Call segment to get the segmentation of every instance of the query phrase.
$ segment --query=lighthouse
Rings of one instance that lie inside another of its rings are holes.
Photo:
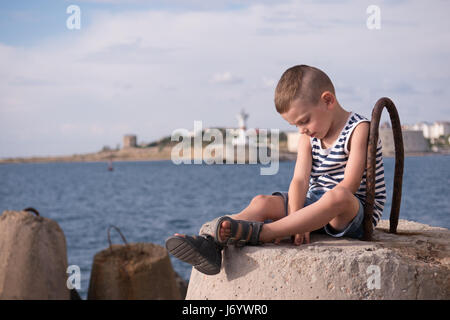
[[[244,130],[245,132],[246,128],[246,122],[249,116],[249,114],[245,113],[244,109],[242,109],[240,113],[236,115],[236,116],[238,120],[239,125],[239,129]]]
[[[240,113],[236,115],[238,122],[239,127],[237,137],[234,138],[233,143],[235,145],[247,145],[248,143],[248,139],[246,135],[246,132],[247,126],[246,122],[249,116],[249,114],[245,113],[244,109],[242,109]]]

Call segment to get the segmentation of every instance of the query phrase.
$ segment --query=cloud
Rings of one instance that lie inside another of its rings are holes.
[[[66,134],[76,134],[79,129],[79,125],[74,124],[70,123],[64,123],[60,125],[59,124],[59,129],[61,134],[65,135]]]
[[[420,88],[416,88],[414,84],[408,81],[406,80],[408,79],[402,80],[397,80],[385,79],[383,82],[383,86],[384,90],[388,91],[388,90],[397,94],[406,95],[413,95],[420,94],[422,90]]]
[[[271,78],[263,77],[262,80],[263,87],[266,88],[275,89],[277,82],[275,79]]]
[[[30,78],[18,76],[13,79],[9,82],[9,85],[14,86],[52,86],[56,84],[56,82],[43,79],[35,78]]]
[[[131,128],[128,124],[122,123],[118,123],[112,126],[106,126],[103,124],[96,122],[88,122],[82,123],[78,122],[76,123],[63,123],[59,125],[59,133],[67,137],[80,136],[88,138],[89,137],[101,136],[114,135],[118,134],[119,136],[131,130]]]
[[[113,44],[94,52],[90,52],[80,59],[80,62],[84,62],[106,64],[153,64],[170,63],[171,60],[176,49],[160,47],[144,46],[141,43],[141,38],[138,38],[133,41],[126,43]]]
[[[236,84],[244,82],[242,81],[244,80],[240,77],[233,75],[230,72],[226,71],[228,72],[219,73],[215,73],[212,77],[211,82],[217,84]]]

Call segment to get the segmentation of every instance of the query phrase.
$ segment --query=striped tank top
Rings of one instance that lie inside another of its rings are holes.
[[[327,149],[322,149],[321,142],[317,137],[310,138],[312,149],[312,167],[309,185],[309,190],[313,191],[316,190],[325,192],[333,188],[344,179],[344,172],[349,156],[348,141],[355,127],[360,123],[365,121],[369,122],[368,119],[356,113],[352,112],[334,145]],[[374,209],[372,222],[374,227],[376,226],[381,217],[386,199],[386,191],[384,177],[384,170],[382,152],[381,139],[379,139],[377,144],[376,161],[376,177],[374,205]],[[366,190],[366,170],[365,168],[360,186],[355,195],[365,206]]]

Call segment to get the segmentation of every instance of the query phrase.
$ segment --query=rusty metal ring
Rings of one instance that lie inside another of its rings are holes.
[[[39,212],[34,208],[30,207],[28,207],[22,210],[23,211],[32,212],[36,214],[36,216],[40,216]]]
[[[125,237],[122,233],[119,228],[113,225],[110,225],[107,230],[108,241],[110,249],[112,249],[112,243],[110,237],[110,232],[111,228],[114,228],[120,235],[124,243],[128,246],[128,243]]]
[[[402,187],[402,183],[404,164],[404,150],[401,126],[399,116],[393,101],[386,97],[382,97],[377,101],[373,109],[370,126],[367,157],[366,172],[366,201],[364,209],[364,233],[363,240],[369,241],[372,240],[373,228],[372,219],[373,215],[375,187],[376,153],[377,149],[380,117],[385,106],[389,113],[392,126],[395,149],[395,162],[394,181],[391,210],[390,215],[390,233],[396,233],[397,229],[400,210]]]

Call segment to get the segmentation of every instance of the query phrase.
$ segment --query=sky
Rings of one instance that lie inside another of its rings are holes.
[[[202,121],[204,127],[237,127],[236,114],[243,108],[249,115],[247,127],[295,130],[276,111],[273,100],[276,83],[287,68],[300,64],[312,65],[325,71],[334,83],[338,101],[345,110],[357,112],[369,118],[375,102],[383,96],[391,98],[397,106],[402,124],[411,124],[423,121],[449,121],[450,91],[446,89],[450,82],[450,20],[448,16],[450,0],[417,1],[409,0],[385,1],[327,0],[311,1],[223,1],[178,0],[170,1],[117,0],[49,1],[20,0],[0,2],[0,158],[78,154],[98,151],[104,146],[116,147],[126,134],[137,134],[138,143],[155,141],[181,128],[193,131],[194,121]],[[368,28],[367,22],[373,23],[373,11],[366,11],[372,4],[379,8],[379,29]],[[74,24],[73,12],[66,9],[75,4],[80,8],[80,29],[67,27]],[[385,110],[382,120],[389,119]]]

